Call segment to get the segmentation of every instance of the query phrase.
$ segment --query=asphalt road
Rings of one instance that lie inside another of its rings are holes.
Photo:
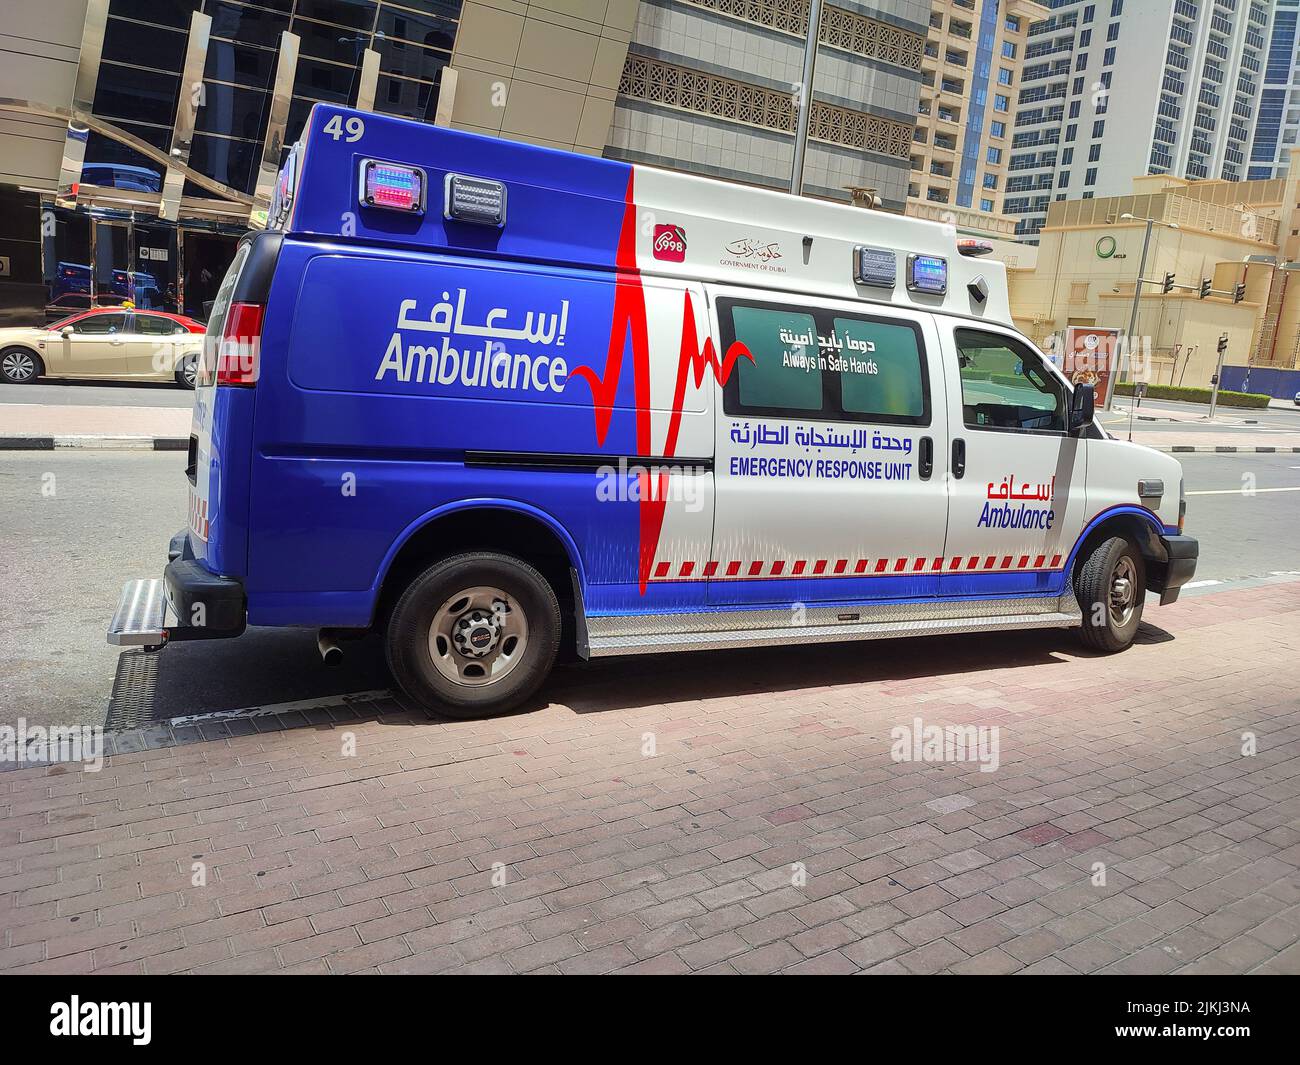
[[[14,385],[0,384],[0,404],[27,404],[191,408],[193,404],[193,392],[173,383],[105,382],[101,381],[93,383],[76,380],[53,379],[30,384]]]
[[[105,643],[104,633],[126,578],[161,575],[168,538],[184,525],[187,493],[182,456],[168,452],[0,452],[0,648],[0,724],[24,717],[31,723],[100,724],[105,718],[119,652]],[[158,719],[217,710],[249,707],[387,687],[389,680],[377,638],[349,644],[343,666],[330,671],[321,665],[312,630],[253,629],[237,640],[175,644],[156,657],[150,715]],[[1187,530],[1202,543],[1197,584],[1300,571],[1296,532],[1300,524],[1300,455],[1182,455],[1189,492]],[[629,667],[602,662],[597,666],[567,666],[559,683],[591,683],[609,670]]]
[[[1109,431],[1124,439],[1131,424],[1135,441],[1143,432],[1167,432],[1174,428],[1197,434],[1230,432],[1269,433],[1300,432],[1300,408],[1282,405],[1259,409],[1235,408],[1218,405],[1214,422],[1208,420],[1208,405],[1161,400],[1145,400],[1130,414],[1128,397],[1117,397],[1115,410],[1100,413],[1102,421]],[[1196,420],[1186,420],[1190,414]],[[1170,415],[1179,416],[1174,421]]]

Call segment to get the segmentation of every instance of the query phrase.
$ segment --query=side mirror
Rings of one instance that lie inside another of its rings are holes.
[[[60,335],[66,338],[70,336],[75,332],[72,326],[64,326],[60,331]]]
[[[1071,435],[1077,435],[1093,422],[1095,411],[1095,394],[1094,385],[1082,383],[1075,386],[1072,397],[1069,418],[1069,431]]]

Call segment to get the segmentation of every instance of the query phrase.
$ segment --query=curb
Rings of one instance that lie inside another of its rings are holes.
[[[156,451],[188,451],[189,441],[187,437],[166,437],[107,435],[62,435],[58,436],[0,436],[0,451],[47,451],[70,448],[75,449],[137,450]]]
[[[1217,453],[1300,454],[1300,447],[1213,445],[1173,445],[1153,449],[1166,453]]]

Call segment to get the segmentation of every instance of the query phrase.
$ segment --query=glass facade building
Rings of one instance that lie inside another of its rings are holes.
[[[88,128],[68,135],[84,153],[74,187],[52,196],[6,189],[0,199],[16,230],[39,231],[39,275],[46,321],[84,307],[134,301],[138,306],[177,311],[204,320],[238,238],[256,212],[259,169],[268,160],[277,167],[284,146],[294,143],[315,101],[343,104],[426,121],[434,117],[442,71],[450,62],[458,26],[459,0],[89,0],[79,72],[93,87]],[[188,173],[173,176],[178,185],[176,217],[164,219],[169,166],[180,140],[188,141]],[[7,292],[0,320],[36,311],[33,285],[24,299]],[[285,97],[287,110],[274,117],[277,92]]]

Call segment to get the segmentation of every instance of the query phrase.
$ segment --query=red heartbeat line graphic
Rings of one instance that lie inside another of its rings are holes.
[[[633,194],[633,175],[629,175],[624,212],[616,258],[616,286],[611,334],[603,375],[587,366],[574,367],[569,376],[585,379],[593,393],[597,446],[603,446],[609,428],[622,365],[630,334],[632,355],[637,455],[647,457],[654,455],[651,442],[650,367],[645,297],[636,262],[636,210]],[[719,383],[725,385],[739,357],[753,361],[752,354],[743,343],[733,342],[719,363],[711,337],[706,336],[703,346],[699,345],[691,293],[685,291],[678,368],[662,457],[670,459],[675,456],[688,379],[693,376],[695,388],[701,387],[709,367]],[[645,593],[666,510],[669,472],[655,473],[656,482],[652,487],[650,471],[639,471],[640,523],[638,574],[640,594]]]

